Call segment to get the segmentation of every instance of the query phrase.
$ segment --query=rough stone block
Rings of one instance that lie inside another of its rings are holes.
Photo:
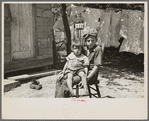
[[[9,80],[4,80],[3,84],[4,82],[4,92],[8,92],[8,91],[12,90],[12,89],[17,87],[20,86],[20,82],[19,81]]]

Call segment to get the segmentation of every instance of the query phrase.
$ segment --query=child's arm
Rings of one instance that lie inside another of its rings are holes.
[[[62,73],[65,73],[66,70],[68,65],[69,59],[69,58],[71,55],[70,53],[66,58],[66,62],[63,68]]]
[[[62,72],[63,73],[65,73],[66,69],[67,69],[68,61],[67,61],[64,66]]]
[[[87,57],[85,57],[84,60],[84,69],[87,77],[88,74],[88,71],[89,61]]]
[[[84,69],[86,74],[86,78],[88,74],[88,67],[85,67]]]
[[[66,62],[63,68],[63,69],[59,74],[60,76],[59,77],[60,79],[63,78],[63,77],[65,73],[65,71],[67,67],[67,62]]]

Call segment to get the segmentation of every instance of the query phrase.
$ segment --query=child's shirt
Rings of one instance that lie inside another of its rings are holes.
[[[67,68],[71,70],[76,70],[81,69],[87,66],[89,66],[89,61],[87,57],[88,56],[86,56],[83,54],[81,54],[78,58],[72,51],[66,58],[68,63]]]

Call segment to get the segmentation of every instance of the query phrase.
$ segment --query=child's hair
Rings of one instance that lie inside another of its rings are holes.
[[[80,39],[76,38],[72,41],[71,48],[72,52],[74,47],[74,46],[79,47],[81,47],[82,50],[82,46],[83,47]]]
[[[89,36],[93,36],[97,38],[97,32],[98,32],[96,28],[96,30],[92,29],[88,29],[90,30],[87,30],[83,36],[85,39],[86,40]]]

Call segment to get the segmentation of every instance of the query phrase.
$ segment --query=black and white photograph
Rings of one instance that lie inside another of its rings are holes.
[[[40,116],[37,112],[37,117],[34,115],[27,117],[23,112],[24,108],[19,105],[23,103],[19,101],[17,106],[9,106],[13,99],[24,100],[31,103],[27,106],[30,106],[33,99],[36,106],[37,106],[43,104],[47,111],[48,107],[44,102],[53,101],[50,106],[54,103],[61,101],[68,105],[79,104],[87,110],[88,104],[96,102],[92,107],[92,109],[100,106],[106,110],[108,106],[101,106],[98,102],[106,103],[113,106],[119,99],[123,101],[125,100],[132,99],[135,103],[128,104],[127,106],[121,106],[122,109],[130,106],[130,115],[121,114],[116,116],[117,118],[124,117],[132,119],[137,119],[137,113],[139,119],[145,119],[147,116],[146,108],[147,110],[147,66],[148,40],[147,36],[148,30],[147,2],[79,2],[28,2],[17,1],[19,2],[2,2],[2,23],[1,27],[2,31],[2,58],[2,86],[3,110],[3,119],[9,119],[13,118],[20,119],[27,119],[30,117],[33,119],[40,118]],[[88,111],[83,115],[76,116],[78,113],[71,116],[67,116],[68,111],[62,116],[56,112],[55,116],[59,115],[56,119],[63,117],[67,119],[89,119]],[[14,107],[21,110],[22,117],[15,111]],[[98,119],[98,116],[104,119],[106,116],[93,115],[89,116]],[[132,110],[137,110],[134,115],[131,114],[131,106],[135,107]],[[108,115],[107,118],[113,119],[113,115]],[[7,116],[8,109],[12,115]],[[115,105],[117,112],[120,107]],[[33,112],[38,107],[33,106]],[[26,110],[27,114],[32,111]],[[143,115],[138,113],[142,110]],[[47,114],[44,118],[49,119]],[[54,111],[61,109],[57,107]],[[138,99],[142,101],[137,103]],[[112,104],[113,100],[117,101]],[[41,103],[39,102],[45,100]]]

